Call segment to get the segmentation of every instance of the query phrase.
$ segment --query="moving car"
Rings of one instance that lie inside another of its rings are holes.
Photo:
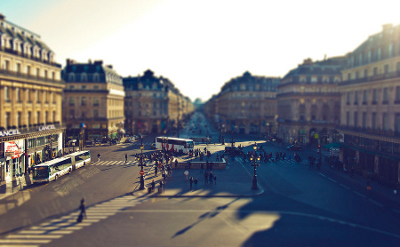
[[[302,147],[297,145],[291,145],[287,147],[287,150],[292,151],[302,151]]]
[[[242,150],[237,147],[226,146],[225,149],[225,151],[224,152],[229,154],[238,155],[242,155],[245,153]]]
[[[154,143],[151,144],[151,149],[156,149],[156,144]]]

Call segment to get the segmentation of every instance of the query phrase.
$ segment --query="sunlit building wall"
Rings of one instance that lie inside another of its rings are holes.
[[[43,42],[38,34],[16,25],[6,20],[4,16],[0,14],[0,136],[0,176],[2,180],[6,180],[26,172],[29,167],[62,154],[64,130],[61,117],[62,95],[64,84],[60,77],[61,65],[57,64],[54,59],[55,53]]]
[[[63,70],[63,76],[66,86],[64,91],[63,108],[63,118],[67,128],[67,135],[69,139],[79,139],[83,141],[106,141],[117,138],[125,133],[124,126],[124,103],[125,93],[121,78],[111,65],[103,65],[103,61],[92,61],[90,60],[86,63],[78,63],[71,59],[67,59],[65,68]]]
[[[356,166],[357,172],[390,185],[400,182],[400,168],[399,164],[400,154],[400,25],[395,26],[388,24],[383,26],[382,31],[369,37],[352,52],[348,54],[346,67],[342,72],[343,81],[339,85],[341,96],[341,124],[338,128],[344,136],[344,160],[347,164]]]

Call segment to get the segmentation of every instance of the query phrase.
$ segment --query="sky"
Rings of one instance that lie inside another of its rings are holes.
[[[213,94],[218,94],[222,86],[231,79],[240,76],[248,70],[252,75],[263,76],[284,77],[290,70],[295,68],[307,58],[319,61],[326,57],[342,56],[354,50],[370,36],[381,31],[383,24],[390,23],[394,25],[400,24],[400,0],[338,0],[334,1],[312,0],[242,0],[47,0],[0,0],[0,13],[6,16],[6,20],[39,34],[41,38],[56,54],[56,61],[64,66],[68,57],[84,64],[89,60],[103,60],[105,64],[110,64],[122,77],[142,75],[145,70],[150,69],[158,76],[169,78],[183,95],[187,96],[193,101],[197,98],[207,101]]]

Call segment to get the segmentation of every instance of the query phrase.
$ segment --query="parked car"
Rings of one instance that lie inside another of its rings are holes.
[[[85,146],[92,146],[94,143],[92,140],[85,140]]]
[[[287,150],[292,151],[302,151],[302,147],[297,145],[291,145],[287,147]]]

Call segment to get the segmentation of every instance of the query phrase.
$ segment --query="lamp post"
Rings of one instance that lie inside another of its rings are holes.
[[[226,130],[225,129],[225,125],[222,125],[222,131],[221,129],[222,135],[222,145],[225,145],[225,134]]]
[[[254,144],[253,146],[254,150],[254,154],[251,158],[250,156],[251,166],[255,167],[254,168],[254,173],[252,182],[252,186],[251,189],[254,190],[258,190],[257,180],[256,167],[259,166],[260,156],[257,156],[256,149],[257,151],[257,144]]]
[[[143,173],[144,175],[143,168],[144,164],[143,163],[143,150],[144,148],[142,138],[141,139],[141,146],[140,144],[141,153],[140,158],[139,156],[141,169],[140,174],[140,185],[139,190],[143,190],[145,188],[144,185],[144,178]]]

